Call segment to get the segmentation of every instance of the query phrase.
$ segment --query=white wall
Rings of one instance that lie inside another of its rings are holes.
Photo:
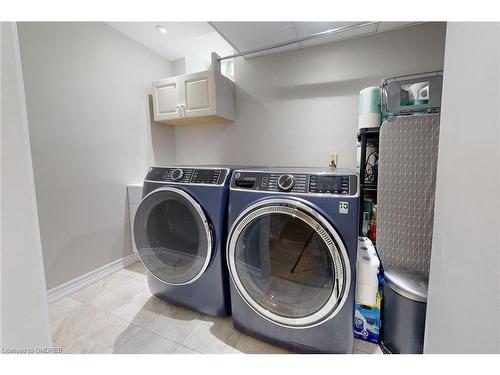
[[[186,63],[185,58],[179,58],[181,59],[173,60],[172,63],[172,73],[174,76],[186,74]]]
[[[146,48],[104,23],[19,23],[19,31],[28,113],[44,260],[48,289],[52,288],[127,255],[131,254],[131,249],[126,192],[126,184],[141,182],[149,165],[172,163],[175,155],[173,128],[163,125],[151,124],[148,95],[152,81],[171,75],[170,62]]]
[[[35,192],[25,101],[17,32],[15,24],[3,22],[1,26],[1,198],[1,320],[0,327],[1,347],[5,350],[44,347],[50,346],[51,342],[49,330],[46,293]]]
[[[424,351],[428,353],[500,353],[500,243],[498,237],[500,230],[500,115],[500,23],[449,23],[447,28],[443,94],[435,207],[434,230]]]
[[[211,33],[205,34],[190,38],[189,43],[187,43],[183,46],[179,46],[178,51],[182,56],[185,56],[184,60],[185,64],[185,72],[181,73],[181,74],[207,70],[211,65],[211,53],[214,52],[221,56],[231,55],[234,51],[230,45],[217,33]],[[225,71],[227,60],[222,63],[222,70]]]
[[[228,125],[208,125],[175,127],[176,159],[178,163],[223,163],[297,165],[327,165],[328,153],[339,152],[339,166],[355,167],[355,152],[359,91],[365,87],[379,84],[382,79],[397,75],[443,69],[445,25],[440,23],[422,25],[360,38],[249,59],[236,58],[235,69],[237,121]]]

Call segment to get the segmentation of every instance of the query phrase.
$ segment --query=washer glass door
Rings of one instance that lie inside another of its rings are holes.
[[[228,262],[232,278],[238,290],[247,303],[265,318],[284,325],[296,327],[305,327],[317,324],[332,316],[341,306],[349,284],[346,280],[350,273],[345,249],[333,227],[314,210],[298,202],[282,200],[270,200],[252,207],[238,219],[231,234],[228,256]]]
[[[207,219],[200,206],[191,196],[182,190],[168,187],[164,187],[154,191],[143,199],[136,213],[134,225],[134,234],[139,256],[147,269],[158,279],[169,284],[178,285],[191,283],[201,276],[207,267],[210,260],[212,245],[212,238]]]

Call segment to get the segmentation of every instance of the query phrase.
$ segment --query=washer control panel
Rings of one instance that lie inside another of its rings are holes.
[[[195,168],[165,167],[151,167],[145,179],[149,181],[165,182],[169,182],[189,184],[199,184],[218,185],[223,184],[228,173],[227,169]]]
[[[316,193],[337,194],[350,195],[350,176],[323,175],[310,175],[309,178],[309,192]]]
[[[333,194],[342,195],[357,195],[357,175],[343,175],[323,173],[314,174],[276,173],[271,173],[244,171],[236,171],[231,182],[231,188],[243,190],[255,190],[272,192],[295,193]]]

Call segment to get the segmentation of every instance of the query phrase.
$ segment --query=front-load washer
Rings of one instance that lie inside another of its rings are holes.
[[[354,171],[329,168],[268,167],[234,171],[231,180],[228,219],[229,230],[226,253],[229,270],[233,324],[238,329],[250,335],[297,352],[320,353],[353,353],[353,325],[356,258],[358,235],[359,178]]]
[[[134,235],[139,257],[146,269],[149,287],[153,295],[173,303],[213,316],[222,316],[230,314],[229,290],[225,251],[225,243],[227,231],[227,221],[228,187],[231,171],[228,167],[208,167],[166,166],[150,168],[143,184],[142,200],[136,212],[134,223]]]

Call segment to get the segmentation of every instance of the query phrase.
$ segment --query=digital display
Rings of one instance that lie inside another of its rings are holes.
[[[218,183],[218,179],[220,174],[220,170],[203,170],[199,169],[201,170],[195,170],[193,174],[192,183],[214,184]]]
[[[204,179],[211,178],[213,175],[213,171],[209,170],[197,170],[195,173],[198,179]]]
[[[309,183],[309,191],[316,193],[344,194],[349,194],[349,176],[335,176],[329,175],[325,176],[321,175],[311,175]]]
[[[336,191],[340,190],[340,178],[336,176],[319,176],[317,180],[317,189],[321,190],[325,190]]]

